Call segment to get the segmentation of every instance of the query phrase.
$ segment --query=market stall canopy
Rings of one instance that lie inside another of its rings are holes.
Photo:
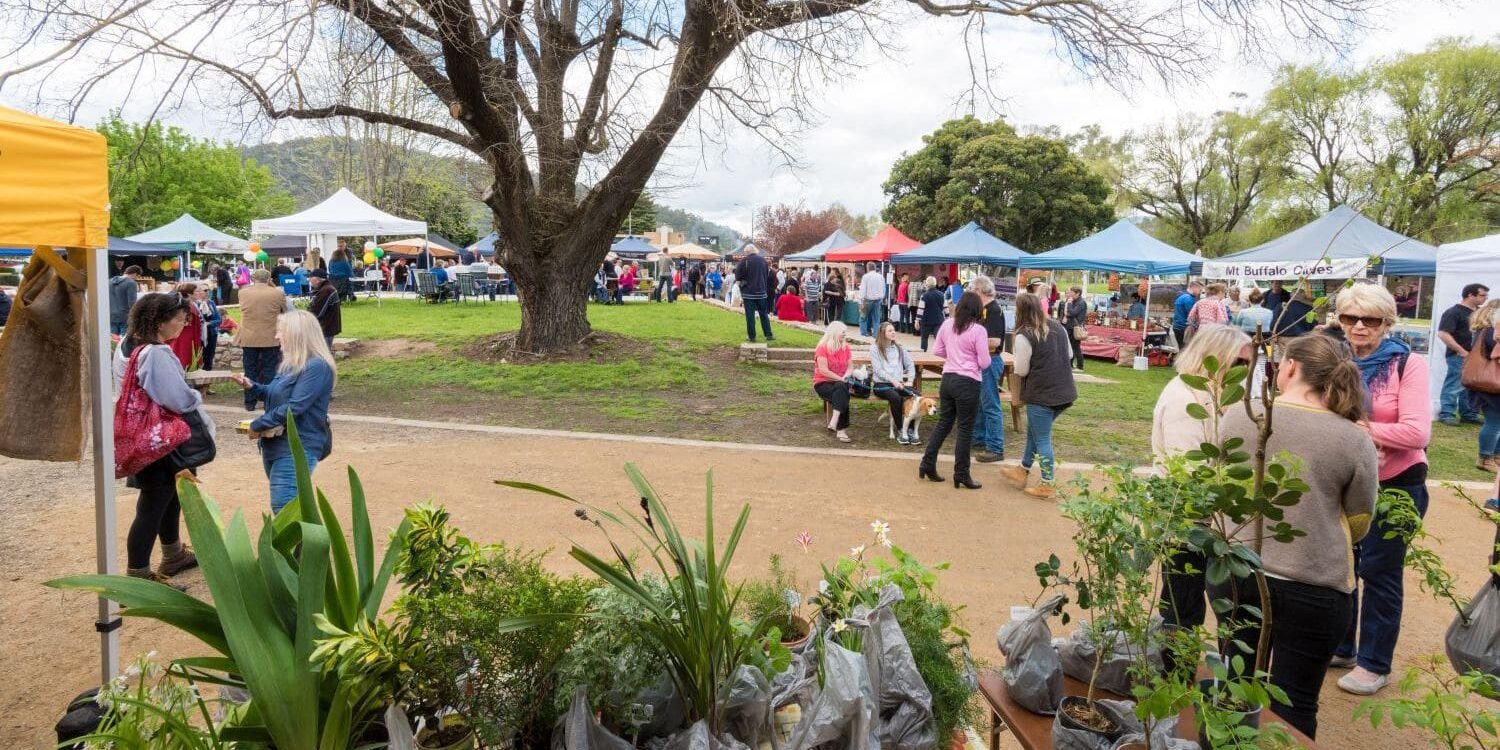
[[[1493,290],[1500,289],[1500,233],[1462,242],[1442,244],[1436,251],[1436,277],[1432,299],[1448,302],[1459,300],[1464,286],[1474,283],[1482,284]],[[1447,357],[1429,356],[1430,400],[1436,414],[1447,368]],[[1434,305],[1429,342],[1438,342],[1437,327],[1441,321],[1438,305]]]
[[[723,259],[718,253],[693,243],[687,243],[670,247],[660,253],[661,257],[671,259],[714,261]]]
[[[836,229],[833,233],[808,249],[782,257],[782,261],[801,262],[815,262],[823,260],[827,252],[846,248],[860,244],[857,240],[840,229]]]
[[[935,240],[918,249],[902,254],[898,261],[903,264],[939,263],[982,264],[1015,267],[1028,254],[987,232],[975,222],[970,222],[953,232]]]
[[[495,254],[495,245],[499,238],[498,233],[492,232],[465,248],[471,252],[475,252],[482,256],[491,256]]]
[[[249,246],[247,241],[212,228],[185,212],[177,219],[165,225],[126,238],[130,241],[165,246],[202,253],[233,254],[242,252]]]
[[[286,258],[291,257],[300,257],[306,255],[311,244],[308,237],[303,235],[277,235],[258,241],[260,249],[272,257]]]
[[[886,225],[869,240],[845,248],[827,251],[822,259],[826,262],[874,261],[887,261],[896,255],[921,247],[921,243],[907,236],[891,225]]]
[[[1051,270],[1082,270],[1127,273],[1142,275],[1187,275],[1200,258],[1154,238],[1127,220],[1122,219],[1109,227],[1088,237],[1044,253],[1023,257],[1019,264],[1021,268]]]
[[[175,257],[184,255],[186,251],[181,249],[137,242],[113,236],[107,236],[107,243],[108,256],[140,256]],[[29,258],[33,253],[33,249],[28,247],[5,247],[0,249],[0,257]]]
[[[425,222],[397,217],[379,210],[362,200],[346,188],[341,189],[324,201],[304,211],[284,217],[253,220],[251,230],[253,234],[334,234],[343,236],[374,235],[427,234],[427,226]]]
[[[459,254],[458,249],[450,249],[451,245],[447,246],[420,237],[399,240],[383,243],[379,245],[386,253],[394,256],[413,257],[419,256],[426,252],[433,257],[442,258],[456,258]]]
[[[1204,263],[1204,275],[1214,278],[1290,279],[1303,277],[1318,278],[1348,278],[1364,275],[1371,265],[1370,258],[1378,255],[1382,258],[1381,273],[1399,276],[1435,276],[1437,271],[1437,248],[1386,228],[1346,206],[1338,206],[1321,217],[1291,232],[1256,247]]]
[[[100,247],[108,243],[109,207],[106,140],[100,133],[0,106],[0,215],[0,244],[21,246]]]
[[[660,248],[651,244],[641,237],[632,235],[625,237],[611,245],[610,251],[622,258],[645,260],[650,255],[660,252]]]

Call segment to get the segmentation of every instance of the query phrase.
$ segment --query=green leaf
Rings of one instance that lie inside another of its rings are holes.
[[[143,617],[158,620],[189,634],[220,653],[228,655],[230,651],[217,612],[213,606],[169,586],[144,579],[117,575],[88,574],[48,580],[44,585],[55,589],[88,591],[117,602],[126,608],[120,612],[122,616]]]
[[[1207,409],[1202,405],[1196,402],[1191,402],[1186,407],[1187,414],[1195,419],[1202,420],[1207,420],[1209,416]]]
[[[358,580],[360,601],[366,601],[374,579],[374,543],[364,489],[355,469],[350,465],[348,472],[350,487],[353,543]]]
[[[323,492],[317,489],[316,494],[319,511],[331,545],[331,568],[334,578],[333,590],[324,592],[331,602],[327,616],[344,630],[352,630],[361,616],[359,596],[360,589],[349,547],[343,533],[342,525]],[[308,530],[304,526],[304,538]]]

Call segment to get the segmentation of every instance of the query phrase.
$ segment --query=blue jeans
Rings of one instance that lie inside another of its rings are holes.
[[[1469,393],[1461,384],[1461,371],[1466,358],[1448,351],[1445,356],[1446,370],[1440,397],[1440,408],[1438,418],[1442,420],[1458,420],[1460,413],[1465,420],[1477,421],[1478,416],[1469,402]]]
[[[1042,481],[1051,482],[1054,478],[1055,458],[1052,443],[1052,430],[1054,421],[1066,407],[1054,407],[1031,404],[1026,404],[1027,428],[1026,441],[1021,458],[1021,467],[1029,469],[1035,460],[1040,463]]]
[[[982,372],[982,378],[979,409],[975,424],[973,442],[975,447],[982,447],[995,454],[1004,454],[1003,413],[998,393],[999,380],[1004,370],[1004,361],[996,354],[989,367]]]
[[[120,323],[116,323],[110,322],[110,332],[115,335],[124,336],[127,334],[127,330],[128,324],[124,322]]]
[[[274,347],[244,347],[242,351],[244,375],[253,382],[263,385],[269,385],[274,378],[281,362],[281,351],[280,346]],[[251,391],[247,390],[243,393],[247,410],[254,410],[257,401]]]
[[[267,460],[263,453],[263,465],[270,485],[270,502],[273,513],[279,513],[284,506],[297,497],[298,493],[296,479],[294,457],[289,454],[273,460]],[[309,475],[313,472],[318,462],[317,457],[306,453]]]
[[[752,342],[756,341],[755,324],[755,318],[758,313],[763,332],[766,340],[770,342],[773,338],[769,315],[769,301],[766,297],[759,298],[743,298],[747,335],[748,340]]]
[[[1407,546],[1400,538],[1385,539],[1382,515],[1377,512],[1369,533],[1353,547],[1356,577],[1362,585],[1353,592],[1354,616],[1336,653],[1341,657],[1357,656],[1358,665],[1375,674],[1390,675],[1393,655],[1400,631],[1404,596],[1404,562]],[[1381,489],[1400,489],[1410,494],[1420,514],[1425,516],[1428,505],[1428,494],[1425,483],[1398,484],[1387,481],[1380,484]]]
[[[1500,455],[1500,404],[1492,406],[1487,401],[1482,407],[1484,421],[1479,432],[1479,455],[1484,456]]]
[[[882,310],[884,303],[883,299],[864,301],[865,309],[861,317],[860,326],[861,334],[868,337],[873,337],[880,327]]]

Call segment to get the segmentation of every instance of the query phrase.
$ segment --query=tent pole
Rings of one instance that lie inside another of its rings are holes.
[[[1149,331],[1150,315],[1150,302],[1152,287],[1152,277],[1148,274],[1146,277],[1147,284],[1146,295],[1144,302],[1144,315],[1141,323],[1142,337],[1141,352],[1144,357],[1146,344],[1146,335]]]
[[[1420,314],[1422,295],[1423,277],[1417,276],[1417,284],[1416,303],[1412,317],[1414,318],[1420,318]]]
[[[116,552],[116,486],[114,472],[112,355],[109,330],[108,260],[106,248],[90,248],[83,251],[87,264],[87,298],[89,305],[86,332],[88,344],[89,392],[95,508],[96,572],[106,576],[120,573]],[[119,675],[119,628],[121,624],[117,603],[100,596],[98,602],[96,629],[100,635],[100,684],[106,684]]]

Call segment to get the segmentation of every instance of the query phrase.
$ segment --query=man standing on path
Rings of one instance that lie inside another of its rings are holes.
[[[765,339],[768,343],[774,340],[769,317],[770,304],[768,296],[772,279],[768,265],[755,245],[747,243],[745,250],[747,254],[735,267],[735,278],[743,301],[747,330],[747,338],[750,343],[756,343],[755,324],[755,317],[758,313]]]
[[[128,314],[138,298],[138,280],[141,274],[140,266],[132,265],[124,269],[122,275],[111,278],[109,284],[110,312],[110,328],[112,334],[123,336],[127,333]]]
[[[1004,446],[1003,415],[998,388],[1005,369],[1002,353],[1007,330],[1004,312],[997,299],[993,280],[987,276],[979,275],[970,280],[969,289],[979,295],[984,306],[981,318],[992,356],[990,365],[981,372],[980,408],[975,423],[972,444],[977,462],[991,463],[1003,460]]]
[[[265,269],[256,269],[251,275],[253,283],[240,291],[241,322],[235,341],[242,348],[244,376],[257,383],[270,383],[275,377],[281,361],[281,349],[276,337],[278,316],[288,310],[288,301],[283,291],[272,284],[271,273]],[[257,400],[249,389],[244,394],[246,411],[255,411]],[[335,296],[339,291],[334,287]]]
[[[1197,301],[1202,289],[1201,283],[1197,281],[1191,281],[1185,291],[1180,294],[1174,302],[1173,330],[1179,352],[1185,348],[1188,317]]]
[[[309,280],[314,293],[308,309],[318,321],[330,352],[333,352],[333,338],[341,332],[341,302],[337,292],[329,281],[327,271],[316,269],[309,274]]]
[[[1473,343],[1473,333],[1470,329],[1470,322],[1474,311],[1487,301],[1488,287],[1476,283],[1463,286],[1461,300],[1442,314],[1438,327],[1438,337],[1446,348],[1445,355],[1446,371],[1440,397],[1439,421],[1448,426],[1458,426],[1461,415],[1462,422],[1479,423],[1483,420],[1470,404],[1468,391],[1461,384],[1461,373],[1465,359]]]
[[[804,301],[805,313],[809,322],[816,322],[820,319],[818,314],[822,298],[823,284],[817,269],[808,269],[802,280],[801,287]]]
[[[887,284],[884,277],[880,272],[877,263],[868,263],[860,283],[859,290],[862,309],[860,329],[862,334],[867,337],[873,337],[880,327],[881,319],[881,312],[885,302]]]

